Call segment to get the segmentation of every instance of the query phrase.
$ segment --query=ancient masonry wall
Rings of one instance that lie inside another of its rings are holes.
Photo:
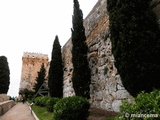
[[[22,59],[22,70],[21,75],[20,90],[22,90],[26,88],[29,90],[33,90],[32,89],[35,83],[35,80],[37,76],[37,73],[40,69],[43,62],[44,64],[44,65],[47,69],[48,70],[49,63],[48,60],[48,55],[39,53],[36,53],[24,52]]]
[[[84,23],[85,28],[86,32],[87,42],[89,48],[88,57],[89,63],[91,70],[91,83],[90,87],[91,105],[92,107],[101,108],[112,111],[118,111],[121,104],[121,100],[125,99],[129,99],[130,95],[129,94],[124,88],[121,82],[120,76],[117,73],[117,71],[114,65],[114,58],[111,52],[111,44],[109,36],[109,27],[108,29],[109,21],[109,17],[106,10],[106,0],[99,0],[87,17],[85,18]],[[64,73],[64,97],[74,95],[74,91],[72,87],[72,83],[71,80],[73,67],[72,65],[71,50],[72,44],[70,39],[63,48],[63,52],[64,68],[65,72]]]
[[[107,0],[99,0],[84,21],[84,25],[86,32],[87,42],[89,50],[88,55],[89,64],[91,69],[91,83],[90,87],[91,105],[93,107],[100,108],[112,111],[114,111],[118,112],[119,110],[119,106],[121,105],[121,101],[125,99],[130,101],[130,95],[125,89],[122,84],[121,79],[119,74],[117,74],[117,70],[114,65],[115,61],[111,51],[111,46],[109,29],[108,24],[109,26],[109,17],[107,13],[106,6]],[[73,89],[71,80],[73,68],[71,51],[72,47],[71,39],[69,39],[67,43],[64,46],[62,50],[62,54],[64,63],[64,90],[63,92],[65,97],[71,96],[75,94]],[[152,0],[154,1],[150,4],[153,10],[156,14],[158,23],[160,23],[160,0]]]

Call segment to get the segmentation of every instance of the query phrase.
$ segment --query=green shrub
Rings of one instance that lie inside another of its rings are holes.
[[[34,101],[37,106],[39,106],[43,107],[47,106],[47,105],[49,98],[50,97],[44,96],[40,96],[36,98],[35,99]]]
[[[52,112],[54,111],[54,105],[61,99],[57,98],[50,98],[47,102],[47,104],[46,108],[47,106],[47,111]]]
[[[89,117],[89,112],[88,110],[90,105],[87,99],[82,97],[74,96],[72,97],[64,98],[58,101],[56,105],[54,107],[54,120],[87,120],[88,115]]]
[[[41,106],[43,107],[47,106],[47,102],[50,98],[47,96],[43,96],[41,99]]]
[[[123,100],[122,105],[120,108],[120,112],[119,116],[123,118],[120,119],[125,120],[129,120],[127,119],[136,120],[147,120],[145,119],[150,120],[158,120],[158,118],[156,118],[159,113],[160,116],[160,92],[159,90],[155,90],[149,93],[146,93],[142,92],[139,94],[138,95],[135,99],[134,103],[129,103],[126,101],[124,101]],[[154,116],[146,118],[144,117],[138,118],[135,116],[133,115],[141,115],[139,114],[146,115],[144,114],[152,115]]]
[[[41,97],[42,96],[37,97],[34,99],[34,103],[38,106],[40,105],[40,101]]]

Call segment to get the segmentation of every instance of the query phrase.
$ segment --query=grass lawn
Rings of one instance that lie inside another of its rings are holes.
[[[41,107],[34,105],[33,104],[32,109],[36,115],[39,119],[40,120],[52,120],[53,118],[53,113],[52,112],[48,112],[46,108],[45,107]]]

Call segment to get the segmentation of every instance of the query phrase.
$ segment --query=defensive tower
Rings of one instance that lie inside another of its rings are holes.
[[[37,76],[37,73],[40,69],[43,62],[44,64],[44,65],[47,71],[48,71],[49,62],[48,55],[46,54],[38,53],[24,52],[23,56],[22,57],[22,70],[21,75],[20,90],[23,90],[27,88],[28,90],[32,90],[33,87],[35,83],[35,80]]]

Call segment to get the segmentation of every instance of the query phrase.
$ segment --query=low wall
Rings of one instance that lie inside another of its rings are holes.
[[[6,101],[8,101],[10,98],[11,97],[6,94],[0,94],[0,103]]]
[[[16,103],[12,100],[7,100],[9,101],[1,102],[0,103],[0,117],[2,115],[12,108],[15,104]]]

